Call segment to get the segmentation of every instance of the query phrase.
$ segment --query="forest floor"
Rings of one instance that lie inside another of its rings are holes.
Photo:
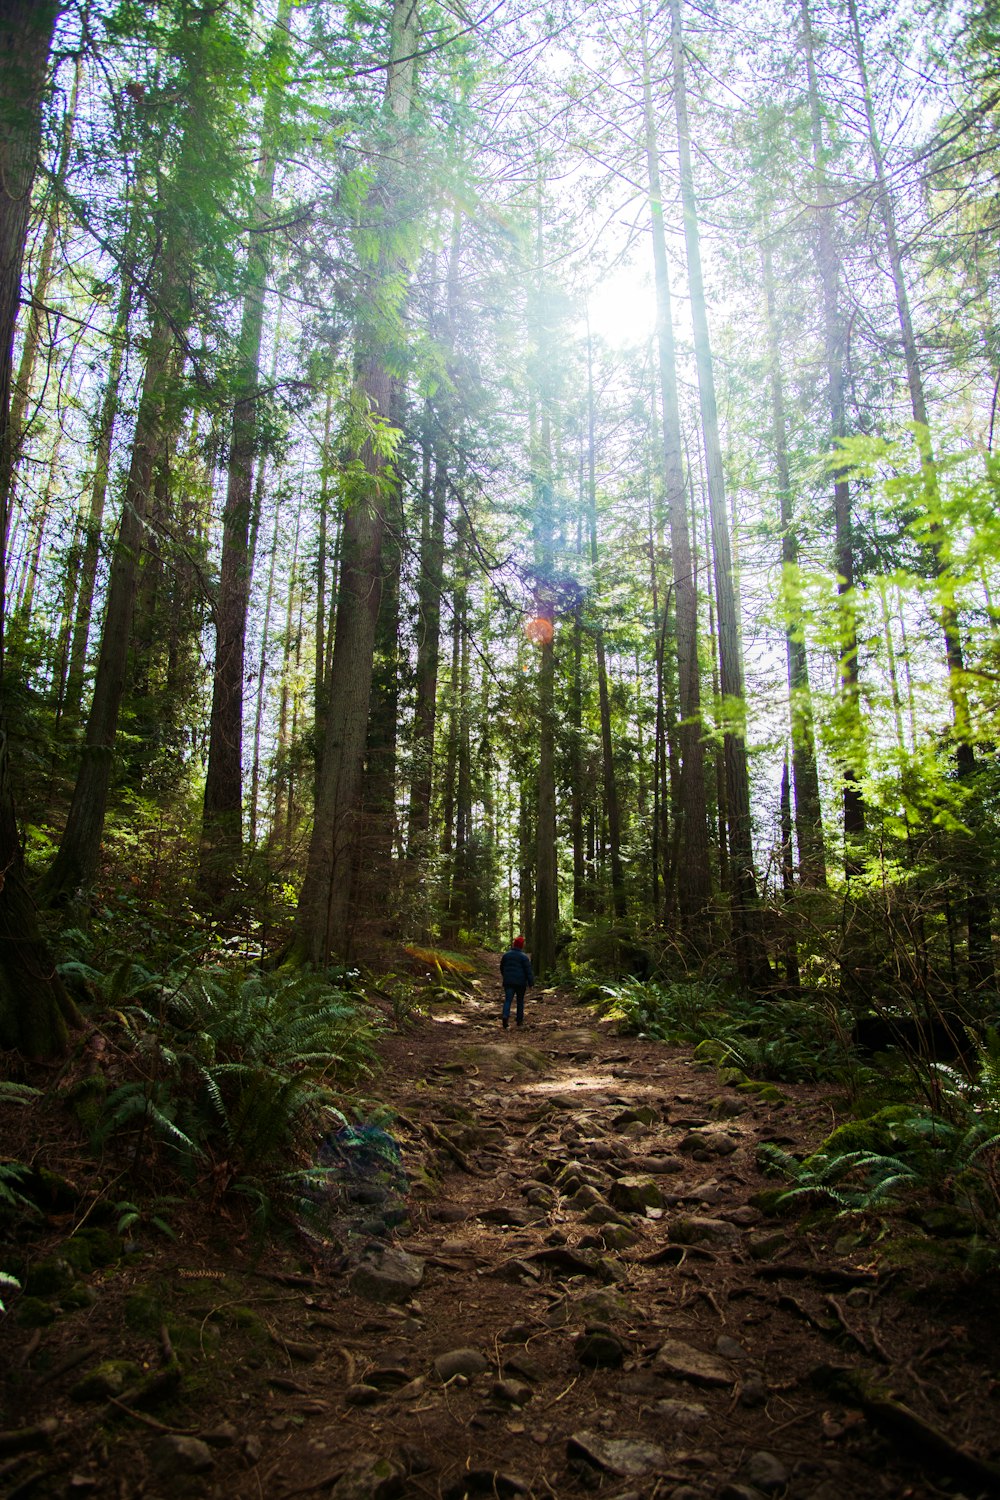
[[[275,1500],[325,1493],[343,1500],[457,1500],[467,1495],[655,1500],[754,1500],[763,1494],[803,1500],[1000,1494],[996,1285],[965,1286],[885,1265],[845,1219],[802,1225],[767,1217],[751,1200],[771,1183],[757,1171],[756,1146],[766,1139],[803,1152],[826,1137],[835,1121],[829,1092],[818,1086],[781,1086],[782,1103],[724,1086],[686,1050],[619,1034],[564,992],[529,993],[526,1028],[501,1031],[495,986],[387,1032],[374,1093],[387,1104],[408,1183],[394,1182],[391,1159],[370,1157],[318,1237],[256,1257],[235,1220],[193,1208],[177,1243],[144,1231],[126,1255],[80,1274],[52,1320],[26,1327],[16,1297],[0,1328],[0,1493],[158,1498],[189,1495]]]

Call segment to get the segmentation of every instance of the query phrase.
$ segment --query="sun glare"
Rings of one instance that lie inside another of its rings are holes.
[[[590,325],[594,334],[613,346],[643,345],[653,333],[655,324],[655,298],[649,276],[632,265],[623,265],[610,272],[588,295]]]

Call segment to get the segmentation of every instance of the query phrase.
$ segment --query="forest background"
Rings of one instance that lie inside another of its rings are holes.
[[[164,973],[202,976],[264,962],[311,997],[401,940],[420,971],[460,975],[454,952],[525,933],[542,979],[597,980],[635,1022],[670,1035],[678,1016],[765,1000],[772,1010],[754,1045],[842,1046],[873,1018],[910,1046],[920,1090],[937,1110],[993,1065],[998,555],[994,437],[1000,382],[996,312],[997,6],[848,0],[464,5],[174,0],[2,0],[0,232],[3,762],[0,784],[0,1045],[35,1059],[58,1052],[85,1009],[146,991],[132,1042],[165,1019],[149,999]],[[398,1008],[413,998],[407,976],[382,977]]]

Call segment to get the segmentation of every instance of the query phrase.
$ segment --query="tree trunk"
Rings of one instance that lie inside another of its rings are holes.
[[[434,746],[437,711],[437,687],[440,653],[440,620],[443,583],[445,526],[455,402],[449,387],[455,373],[449,367],[453,359],[454,323],[457,305],[461,219],[455,214],[448,262],[446,308],[441,338],[446,369],[445,380],[436,408],[428,402],[427,458],[433,457],[433,481],[423,510],[417,604],[418,636],[416,670],[416,699],[414,715],[411,778],[407,846],[411,857],[429,853],[427,846],[434,763]]]
[[[842,759],[845,873],[849,876],[861,872],[860,846],[865,830],[865,806],[861,782],[864,760],[864,732],[860,711],[857,624],[855,598],[853,520],[849,483],[845,468],[834,469],[835,558],[840,609],[839,642],[842,725],[840,740],[847,750]],[[813,187],[817,199],[815,256],[822,289],[826,369],[832,448],[846,435],[845,368],[845,337],[840,305],[840,267],[830,189],[826,179],[821,107],[817,80],[809,0],[800,0],[809,98]]]
[[[382,545],[385,522],[385,490],[396,482],[383,447],[371,436],[356,455],[366,480],[360,479],[343,520],[341,572],[331,669],[329,705],[307,868],[298,906],[292,952],[316,966],[325,966],[332,954],[346,960],[350,949],[353,885],[361,823],[361,801],[377,620],[381,594]],[[415,94],[415,56],[418,34],[417,0],[394,0],[382,117],[401,130],[410,112]],[[393,417],[393,385],[380,329],[357,328],[356,388],[361,401],[376,423],[389,427]],[[401,266],[385,246],[373,274],[376,279],[399,277]],[[386,167],[376,193],[387,214],[392,210],[394,182]]]
[[[32,189],[41,137],[41,109],[53,32],[61,6],[58,0],[2,0],[0,7],[0,94],[3,128],[0,132],[0,1049],[18,1049],[27,1056],[50,1057],[65,1047],[67,1028],[81,1021],[61,982],[39,929],[37,913],[26,888],[22,849],[9,774],[7,715],[8,686],[4,663],[6,574],[6,548],[14,455],[10,418],[14,338],[21,291],[21,276]]]
[[[261,156],[258,168],[253,216],[254,226],[248,240],[247,282],[237,354],[236,396],[233,408],[218,597],[215,612],[216,642],[208,760],[204,793],[199,879],[200,891],[215,905],[232,900],[234,869],[243,850],[242,807],[243,694],[246,630],[251,568],[248,548],[254,464],[258,430],[259,375],[266,283],[272,260],[272,239],[264,229],[272,211],[276,170],[275,137],[280,122],[284,76],[274,76],[270,84],[261,127]],[[271,35],[272,46],[280,47],[285,39],[293,0],[280,0]]]
[[[693,569],[688,524],[676,362],[658,147],[653,104],[645,3],[640,9],[646,159],[649,189],[657,315],[657,335],[664,470],[674,582],[674,607],[680,717],[678,732],[680,763],[680,798],[674,809],[675,833],[679,837],[684,876],[677,889],[685,940],[697,951],[708,937],[711,894],[697,626],[697,580]]]
[[[772,415],[772,438],[778,487],[782,570],[782,613],[784,626],[792,740],[792,771],[800,881],[805,887],[821,888],[826,886],[825,850],[804,622],[799,604],[798,544],[795,525],[787,441],[787,429],[778,340],[772,255],[769,240],[762,236],[762,265],[768,337]]]
[[[43,314],[52,280],[52,268],[60,213],[62,208],[61,195],[65,184],[76,114],[83,58],[81,52],[77,57],[72,88],[61,137],[59,158],[53,175],[51,196],[37,272],[28,308],[18,372],[11,395],[9,424],[12,459],[12,469],[4,535],[5,543],[9,536],[14,497],[16,468],[20,460],[24,429],[24,419],[34,382],[35,368],[41,340]]]
[[[60,905],[89,889],[96,877],[110,782],[114,747],[127,672],[129,646],[147,509],[153,492],[157,464],[167,434],[165,417],[167,389],[173,375],[173,346],[171,322],[163,312],[158,313],[150,339],[118,535],[113,552],[93,698],[88,719],[83,752],[67,822],[56,858],[40,883],[40,895],[47,905]],[[172,306],[168,293],[160,296],[161,305]]]
[[[120,384],[132,304],[133,284],[127,268],[123,268],[121,285],[114,326],[110,338],[108,372],[97,423],[94,471],[91,489],[89,511],[85,525],[66,686],[64,714],[69,723],[75,723],[79,717],[83,694],[87,652],[97,574],[104,513],[110,474],[110,466],[114,429],[120,403]]]
[[[719,436],[713,364],[701,262],[700,237],[692,170],[679,0],[670,0],[674,97],[685,240],[713,542],[721,688],[726,724],[724,734],[729,830],[729,853],[732,875],[732,914],[737,965],[744,982],[757,988],[770,982],[770,966],[763,938],[754,867],[745,732],[745,693],[721,446]]]
[[[612,907],[617,922],[622,923],[627,915],[624,876],[621,854],[621,824],[617,782],[614,763],[610,702],[603,626],[598,623],[595,628],[595,648],[597,669],[602,752],[603,784],[608,831],[612,890]],[[587,489],[591,564],[596,578],[599,560],[597,521],[596,448],[592,345],[588,329],[587,352],[588,394],[588,429]]]

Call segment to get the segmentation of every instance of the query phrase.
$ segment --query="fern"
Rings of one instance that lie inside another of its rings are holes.
[[[0,1080],[0,1103],[25,1105],[42,1096],[42,1091],[31,1086],[7,1080]]]
[[[38,1213],[37,1206],[18,1190],[18,1186],[29,1174],[29,1169],[18,1162],[0,1162],[0,1207],[26,1212],[33,1215]]]
[[[15,1277],[1,1270],[0,1271],[0,1293],[5,1293],[11,1290],[15,1291],[20,1290],[21,1284]],[[4,1301],[2,1295],[0,1295],[0,1314],[6,1313],[7,1309]]]

